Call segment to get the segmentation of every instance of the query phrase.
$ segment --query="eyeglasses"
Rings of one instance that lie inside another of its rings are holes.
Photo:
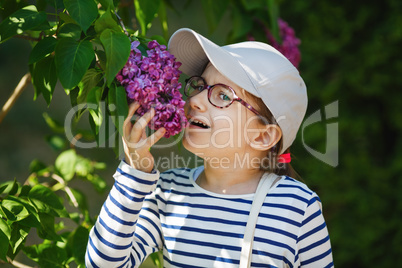
[[[239,102],[251,111],[260,116],[260,113],[249,104],[237,96],[234,91],[231,87],[224,84],[207,85],[206,81],[202,77],[198,76],[193,76],[186,80],[186,85],[184,90],[184,94],[189,98],[194,96],[206,89],[208,90],[208,101],[214,106],[221,109],[229,107],[235,100]]]

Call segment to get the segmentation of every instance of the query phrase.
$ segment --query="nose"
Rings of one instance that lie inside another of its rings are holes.
[[[208,90],[204,90],[202,91],[196,95],[191,97],[187,100],[187,102],[191,108],[202,112],[205,111],[206,111],[208,104]]]

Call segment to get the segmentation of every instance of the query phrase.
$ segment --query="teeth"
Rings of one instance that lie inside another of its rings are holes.
[[[195,119],[194,120],[193,118],[192,123],[194,123],[204,126],[205,128],[209,128],[209,126],[202,122]]]

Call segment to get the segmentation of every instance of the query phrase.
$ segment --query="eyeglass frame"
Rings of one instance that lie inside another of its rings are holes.
[[[237,101],[248,109],[254,113],[259,116],[262,116],[258,111],[249,104],[239,97],[236,94],[233,88],[227,85],[220,83],[212,85],[208,85],[203,77],[199,76],[191,76],[191,77],[185,80],[186,84],[184,90],[184,94],[189,98],[194,97],[192,96],[188,96],[187,93],[187,88],[192,87],[189,85],[189,81],[194,78],[201,78],[201,79],[204,83],[202,90],[199,90],[199,93],[195,94],[197,95],[207,88],[208,91],[208,99],[209,103],[215,107],[222,109],[227,108],[235,101]],[[212,103],[210,99],[212,94],[212,89],[216,86],[222,86],[229,89],[233,94],[233,98],[234,97],[228,105],[222,107]],[[193,90],[197,90],[199,89],[195,89]]]

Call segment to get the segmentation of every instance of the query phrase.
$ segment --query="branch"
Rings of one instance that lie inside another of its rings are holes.
[[[78,208],[79,206],[79,205],[75,197],[70,188],[66,185],[64,179],[59,176],[58,175],[53,173],[51,176],[51,178],[55,180],[61,184],[64,188],[67,194],[70,198],[74,206],[74,207]]]
[[[9,264],[13,265],[14,267],[21,268],[35,268],[38,266],[28,266],[17,261],[10,259],[12,258],[7,257],[7,262],[8,260]]]
[[[21,79],[14,91],[10,97],[4,105],[0,113],[0,124],[2,121],[16,101],[23,91],[28,85],[31,81],[31,75],[30,73],[26,73]]]
[[[129,35],[129,34],[125,27],[125,26],[122,19],[121,18],[117,13],[118,12],[114,12],[116,16],[117,17],[119,22],[121,26],[124,31],[124,32],[128,37]]]

